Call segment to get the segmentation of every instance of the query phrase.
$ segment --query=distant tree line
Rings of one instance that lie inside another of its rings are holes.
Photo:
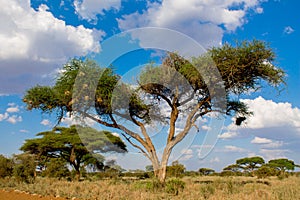
[[[81,176],[86,177],[92,177],[96,179],[106,178],[129,177],[137,179],[142,179],[154,177],[154,170],[152,165],[145,166],[145,170],[138,169],[126,171],[113,160],[105,161],[105,157],[99,153],[112,152],[123,153],[127,151],[126,146],[120,138],[107,131],[100,132],[94,129],[81,126],[72,126],[68,128],[64,127],[57,127],[50,131],[38,133],[36,138],[26,140],[20,149],[25,153],[14,155],[10,158],[0,155],[0,178],[13,177],[18,181],[30,183],[34,182],[36,176],[59,178],[57,179],[65,178],[71,180],[79,180]],[[208,168],[201,168],[197,171],[187,171],[184,165],[176,161],[172,162],[167,168],[167,177],[171,177],[180,178],[184,176],[206,176],[210,175],[225,176],[256,176],[259,178],[265,178],[271,176],[277,176],[281,179],[286,177],[294,171],[296,167],[300,167],[291,160],[284,158],[274,159],[267,162],[260,156],[240,158],[236,162],[225,167],[222,172],[217,173],[215,170]],[[77,130],[84,131],[83,136],[79,137]],[[84,140],[90,142],[85,144]]]

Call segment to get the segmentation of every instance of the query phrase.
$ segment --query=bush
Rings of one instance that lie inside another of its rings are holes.
[[[34,156],[29,154],[22,154],[18,155],[15,155],[15,165],[13,170],[13,174],[18,181],[20,181],[28,183],[33,183],[35,178],[36,163],[35,162]]]
[[[176,178],[172,178],[174,179],[171,179],[166,182],[165,189],[167,193],[172,193],[170,194],[178,195],[179,191],[183,191],[183,190],[185,187],[185,182],[184,182],[181,180]]]
[[[164,187],[163,186],[159,181],[159,180],[155,178],[150,181],[147,181],[145,185],[145,187],[147,191],[155,192],[162,191],[160,190]]]
[[[12,160],[7,158],[2,155],[0,155],[0,178],[3,178],[7,176],[11,176],[13,171],[13,162]]]
[[[215,193],[215,187],[213,187],[213,186],[209,184],[210,185],[206,185],[202,187],[201,188],[200,190],[202,195],[204,199],[209,199],[209,197]]]
[[[267,166],[263,166],[261,167],[255,171],[254,172],[255,175],[259,178],[266,178],[271,176],[275,176],[277,174],[276,170]]]
[[[50,160],[46,165],[46,171],[45,169],[42,173],[42,176],[52,177],[61,179],[61,178],[65,177],[69,177],[71,174],[67,167],[66,166],[66,162],[63,160],[59,158],[52,158],[54,159],[50,159]]]
[[[174,161],[171,166],[167,166],[167,176],[176,177],[182,177],[184,174],[185,170],[185,166],[181,164],[177,161]]]

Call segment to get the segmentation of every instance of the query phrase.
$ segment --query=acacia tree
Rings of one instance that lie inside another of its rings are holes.
[[[201,168],[197,171],[201,174],[199,175],[205,175],[206,176],[211,174],[215,172],[216,171],[210,168]]]
[[[44,112],[57,112],[59,122],[66,113],[75,114],[91,119],[107,127],[119,129],[126,140],[137,149],[151,161],[155,175],[163,184],[166,177],[166,169],[170,155],[175,145],[182,141],[193,127],[197,127],[196,122],[214,112],[229,115],[237,115],[236,125],[240,125],[251,113],[245,104],[231,94],[242,94],[251,91],[255,91],[266,83],[272,86],[278,86],[283,82],[284,72],[272,64],[275,56],[271,48],[263,42],[257,40],[249,42],[243,42],[234,46],[227,44],[220,47],[210,49],[207,54],[200,56],[189,61],[175,53],[168,53],[160,66],[149,66],[138,76],[138,84],[133,87],[121,82],[121,77],[116,74],[109,68],[105,69],[101,68],[94,62],[90,60],[85,61],[74,59],[67,63],[53,87],[45,86],[37,86],[29,89],[23,99],[27,104],[27,109],[38,109]],[[147,128],[147,123],[162,123],[169,126],[165,146],[160,160],[156,150]],[[217,68],[220,78],[212,75],[213,65]],[[184,126],[180,130],[177,126],[180,119],[184,119]],[[167,107],[169,112],[163,112],[162,107]],[[215,98],[220,96],[225,98]]]
[[[268,166],[277,170],[281,172],[280,173],[284,174],[284,173],[289,170],[293,170],[296,168],[294,167],[299,167],[299,165],[296,165],[293,160],[289,160],[285,158],[282,158],[278,159],[274,159],[269,161],[267,165]]]
[[[247,157],[236,160],[236,164],[242,169],[246,171],[252,172],[256,169],[260,167],[265,163],[264,159],[258,156],[254,156],[256,157]]]
[[[111,134],[110,132],[106,131],[101,132],[96,130],[92,128],[72,125],[72,126],[68,128],[64,127],[55,127],[53,130],[39,133],[36,135],[42,137],[31,139],[27,139],[23,145],[20,149],[25,152],[32,154],[36,156],[39,162],[44,164],[50,161],[50,158],[59,158],[64,160],[72,166],[76,172],[76,178],[79,179],[80,177],[80,167],[89,165],[92,165],[99,168],[103,165],[104,157],[99,153],[114,152],[126,152],[126,146],[120,138]],[[85,132],[84,136],[80,138],[78,134],[78,130]]]

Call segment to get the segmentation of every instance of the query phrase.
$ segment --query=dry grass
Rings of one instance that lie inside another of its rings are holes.
[[[0,188],[9,189],[15,189],[43,195],[52,195],[70,198],[75,197],[79,199],[99,199],[104,200],[113,199],[124,200],[128,199],[132,200],[137,199],[181,199],[191,200],[195,199],[199,200],[203,199],[218,200],[236,199],[241,200],[262,200],[266,199],[275,200],[291,200],[300,199],[300,178],[295,176],[280,180],[275,177],[261,180],[253,177],[185,177],[182,179],[185,183],[185,189],[177,195],[167,193],[163,189],[153,187],[153,180],[109,180],[89,181],[77,182],[59,181],[54,179],[44,178],[38,178],[34,184],[17,183],[12,179],[0,180]]]

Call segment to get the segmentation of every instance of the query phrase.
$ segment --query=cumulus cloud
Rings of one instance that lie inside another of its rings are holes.
[[[17,115],[11,115],[13,116],[9,116],[6,121],[12,124],[16,124],[18,122],[22,122],[22,117]]]
[[[118,19],[119,26],[121,30],[127,30],[132,28],[148,26],[170,28],[182,32],[195,39],[205,47],[220,45],[224,32],[229,32],[234,31],[239,27],[246,23],[246,19],[245,17],[248,11],[253,9],[257,13],[262,13],[262,9],[260,6],[261,0],[225,0],[217,1],[191,0],[181,1],[183,0],[163,0],[161,3],[155,2],[148,4],[148,8],[142,13],[138,13],[138,12],[122,16],[122,18]]]
[[[243,126],[239,127],[234,124],[235,119],[233,118],[233,122],[226,128],[227,130],[219,137],[223,139],[236,138],[241,137],[246,135],[248,136],[253,135],[258,137],[251,141],[256,143],[261,142],[267,142],[270,140],[287,141],[300,138],[300,109],[296,107],[292,107],[291,103],[285,102],[281,102],[277,103],[271,100],[267,100],[262,97],[258,97],[255,99],[245,99],[241,101],[247,104],[249,108],[254,114],[253,116],[247,118]]]
[[[45,126],[50,126],[51,124],[51,122],[49,120],[45,119],[44,119],[39,123]]]
[[[6,109],[6,112],[11,113],[15,113],[20,111],[18,106],[14,106],[16,107],[10,107]]]
[[[8,114],[6,111],[4,114],[0,114],[0,122],[7,119],[9,115]]]
[[[286,34],[291,34],[295,31],[294,30],[291,26],[288,26],[284,28],[283,32]]]
[[[20,111],[19,106],[14,103],[8,103],[8,107],[4,113],[0,113],[0,122],[4,121],[8,122],[12,124],[16,124],[17,122],[21,122],[22,120],[22,116],[18,115],[17,113]]]
[[[211,159],[210,158],[209,163],[219,163],[220,162],[220,158],[219,157],[215,157]]]
[[[181,161],[185,161],[191,159],[193,156],[193,150],[191,149],[182,149],[181,152],[182,156],[180,158]]]
[[[284,145],[284,142],[282,141],[274,141],[270,139],[266,138],[256,137],[250,142],[253,144],[260,145],[261,148],[278,148]]]
[[[62,119],[61,122],[69,126],[74,125],[83,124],[91,127],[92,126],[93,126],[97,123],[89,118],[80,119],[77,117],[73,115],[72,115],[68,117],[67,116]]]
[[[287,157],[286,155],[291,152],[289,151],[291,150],[285,149],[260,149],[259,153],[261,153],[266,160],[268,160],[280,158]]]
[[[248,152],[248,150],[243,148],[231,145],[226,145],[224,148],[224,152],[229,152],[240,153],[244,153]]]
[[[98,41],[104,33],[103,32],[85,28],[81,25],[77,27],[68,25],[63,21],[55,18],[45,5],[41,5],[36,11],[30,5],[30,1],[14,0],[8,1],[0,0],[1,5],[0,10],[0,24],[1,28],[0,33],[0,68],[1,72],[0,79],[1,83],[8,83],[2,85],[0,93],[8,94],[22,92],[26,87],[36,85],[38,81],[42,81],[42,75],[47,74],[59,66],[71,57],[83,55],[91,51],[99,51],[100,47]]]
[[[105,10],[108,11],[112,9],[119,10],[121,6],[121,0],[100,0],[102,1],[96,0],[75,0],[74,2],[74,6],[76,11],[80,17],[89,21],[95,21],[97,20],[97,16],[98,14],[103,15]]]
[[[255,137],[251,142],[251,143],[256,144],[265,144],[273,142],[272,141],[272,140],[265,138]]]

